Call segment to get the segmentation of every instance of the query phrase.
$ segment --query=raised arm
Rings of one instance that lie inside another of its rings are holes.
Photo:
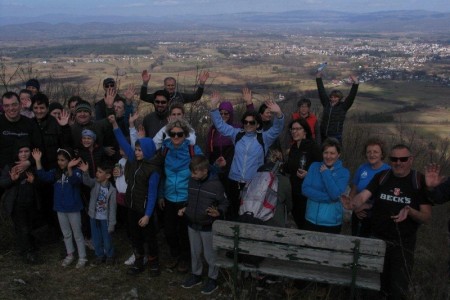
[[[146,102],[150,103],[154,103],[154,95],[152,94],[147,94],[148,92],[148,84],[151,78],[151,74],[146,70],[143,70],[142,74],[141,75],[143,83],[142,84],[140,92],[140,99]]]
[[[353,104],[358,90],[359,84],[358,78],[356,76],[352,75],[351,74],[350,79],[352,82],[353,83],[349,94],[346,98],[344,102],[342,104],[346,110],[350,109],[350,108]]]

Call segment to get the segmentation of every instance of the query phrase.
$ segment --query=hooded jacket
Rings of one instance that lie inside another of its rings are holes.
[[[127,186],[125,202],[128,207],[138,212],[150,217],[153,213],[158,193],[158,187],[160,176],[158,167],[148,161],[155,155],[155,146],[151,138],[142,138],[138,140],[143,153],[144,159],[140,160],[136,160],[135,154],[133,149],[127,141],[120,128],[114,129],[114,134],[120,146],[127,156],[128,158],[125,168],[125,178]]]
[[[343,208],[340,199],[341,195],[344,193],[350,178],[350,174],[348,170],[342,166],[342,160],[338,160],[331,169],[327,169],[321,172],[320,169],[323,163],[321,162],[313,162],[310,167],[302,185],[302,194],[308,198],[305,217],[307,221],[320,226],[337,226],[342,224],[342,220]]]

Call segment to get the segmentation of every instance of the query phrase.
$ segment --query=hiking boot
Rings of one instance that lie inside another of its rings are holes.
[[[124,263],[125,265],[129,265],[130,266],[134,264],[135,260],[135,256],[133,253]]]
[[[218,289],[217,281],[213,279],[209,278],[208,279],[205,284],[204,284],[202,288],[201,293],[207,295],[211,294]]]
[[[79,259],[75,267],[78,269],[83,268],[84,268],[87,262],[87,259],[85,258],[79,258]]]
[[[191,276],[186,279],[182,284],[181,287],[188,289],[192,288],[193,287],[201,284],[202,282],[201,276],[197,275],[191,274]]]
[[[74,256],[72,255],[67,255],[64,259],[61,264],[63,267],[67,267],[68,266],[74,261]]]
[[[160,265],[157,257],[150,257],[148,258],[149,272],[149,276],[152,277],[156,277],[160,275],[161,274]]]
[[[179,273],[183,274],[188,272],[189,270],[189,266],[188,262],[184,260],[180,260],[178,264],[177,269],[178,273]]]

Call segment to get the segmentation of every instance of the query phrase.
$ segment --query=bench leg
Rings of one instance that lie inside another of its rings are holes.
[[[233,227],[234,234],[234,238],[233,259],[234,259],[233,266],[232,276],[233,286],[233,297],[234,299],[238,299],[237,283],[238,283],[238,274],[239,270],[238,265],[239,242],[240,227],[236,225],[236,226]]]
[[[350,296],[350,300],[352,300],[355,298],[356,284],[357,272],[358,266],[358,262],[360,255],[359,251],[360,247],[360,241],[358,238],[356,241],[355,239],[355,244],[353,256],[352,273],[351,289]]]

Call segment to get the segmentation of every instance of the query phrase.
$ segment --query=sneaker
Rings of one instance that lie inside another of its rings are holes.
[[[70,265],[74,260],[74,256],[72,255],[67,255],[62,262],[61,266],[62,265],[64,267],[66,267]]]
[[[75,267],[78,269],[83,268],[84,268],[87,262],[87,259],[85,258],[79,258],[79,259]]]
[[[134,264],[135,260],[135,256],[133,253],[124,263],[125,265],[129,265],[130,266]]]
[[[189,271],[189,267],[188,262],[184,260],[180,260],[178,264],[177,269],[178,273],[179,273],[183,274],[188,272]]]
[[[149,276],[152,277],[156,277],[160,275],[161,274],[160,265],[158,259],[156,257],[152,259],[148,259],[149,269]]]
[[[188,289],[192,288],[193,287],[201,284],[202,282],[201,276],[195,275],[193,274],[185,280],[182,284],[181,287]]]
[[[207,295],[211,294],[218,289],[217,281],[213,279],[209,278],[208,279],[205,284],[204,284],[202,288],[201,293]]]

